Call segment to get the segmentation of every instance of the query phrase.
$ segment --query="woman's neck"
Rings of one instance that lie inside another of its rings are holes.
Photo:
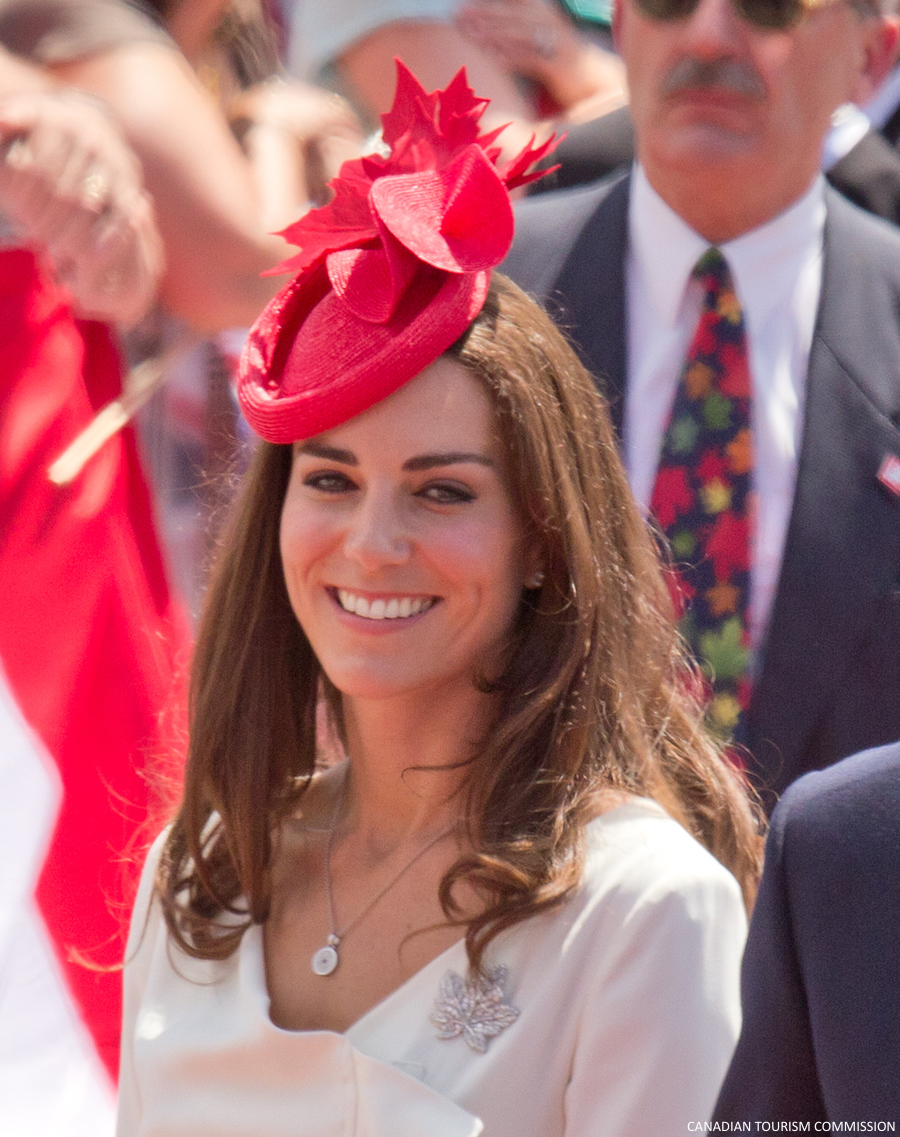
[[[468,770],[460,765],[472,758],[489,722],[492,698],[474,691],[475,698],[455,699],[443,692],[440,699],[431,696],[390,700],[345,699],[344,712],[350,761],[344,795],[344,824],[375,843],[388,846],[436,831],[461,818],[466,804],[461,790]]]

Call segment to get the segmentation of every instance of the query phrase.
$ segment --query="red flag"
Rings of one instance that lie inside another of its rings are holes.
[[[120,360],[105,325],[75,320],[64,293],[41,270],[30,252],[0,251],[0,587],[0,660],[19,708],[57,766],[63,796],[35,894],[71,996],[112,1079],[117,1076],[121,975],[84,968],[79,955],[103,966],[120,962],[131,880],[124,858],[158,799],[152,773],[167,761],[170,776],[182,715],[179,688],[187,657],[187,626],[170,593],[154,527],[151,503],[130,428],[105,445],[70,485],[58,488],[48,480],[47,469],[102,405],[121,392]]]

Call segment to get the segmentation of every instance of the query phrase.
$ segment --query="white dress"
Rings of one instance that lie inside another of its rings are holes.
[[[654,803],[640,798],[605,814],[590,825],[584,884],[566,906],[508,929],[493,941],[487,954],[493,982],[476,990],[468,980],[462,941],[442,953],[343,1033],[284,1031],[269,1020],[261,927],[251,927],[234,956],[222,963],[188,959],[168,938],[157,901],[147,911],[159,842],[148,857],[133,917],[125,975],[125,1004],[118,1137],[478,1137],[683,1137],[689,1122],[708,1119],[739,1032],[739,966],[747,925],[735,879]]]

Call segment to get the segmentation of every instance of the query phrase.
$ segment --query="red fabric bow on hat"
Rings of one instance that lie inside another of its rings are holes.
[[[239,398],[248,423],[265,439],[279,444],[300,440],[331,428],[374,405],[437,359],[466,329],[484,305],[491,269],[503,260],[513,239],[513,216],[508,191],[543,175],[526,171],[552,149],[556,140],[531,146],[498,170],[499,147],[494,145],[500,129],[480,136],[477,125],[488,101],[476,98],[461,68],[445,90],[427,93],[399,59],[397,90],[392,110],[382,116],[383,138],[390,156],[371,155],[345,163],[332,185],[335,195],[330,204],[309,213],[281,234],[302,250],[272,272],[294,271],[298,274],[267,306],[251,330],[240,365]]]

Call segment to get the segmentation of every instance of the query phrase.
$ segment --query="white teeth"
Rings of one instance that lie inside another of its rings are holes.
[[[342,609],[362,617],[376,620],[406,618],[427,610],[434,602],[432,598],[414,597],[392,598],[387,601],[383,599],[376,599],[370,602],[363,597],[343,589],[338,589],[337,596]]]

